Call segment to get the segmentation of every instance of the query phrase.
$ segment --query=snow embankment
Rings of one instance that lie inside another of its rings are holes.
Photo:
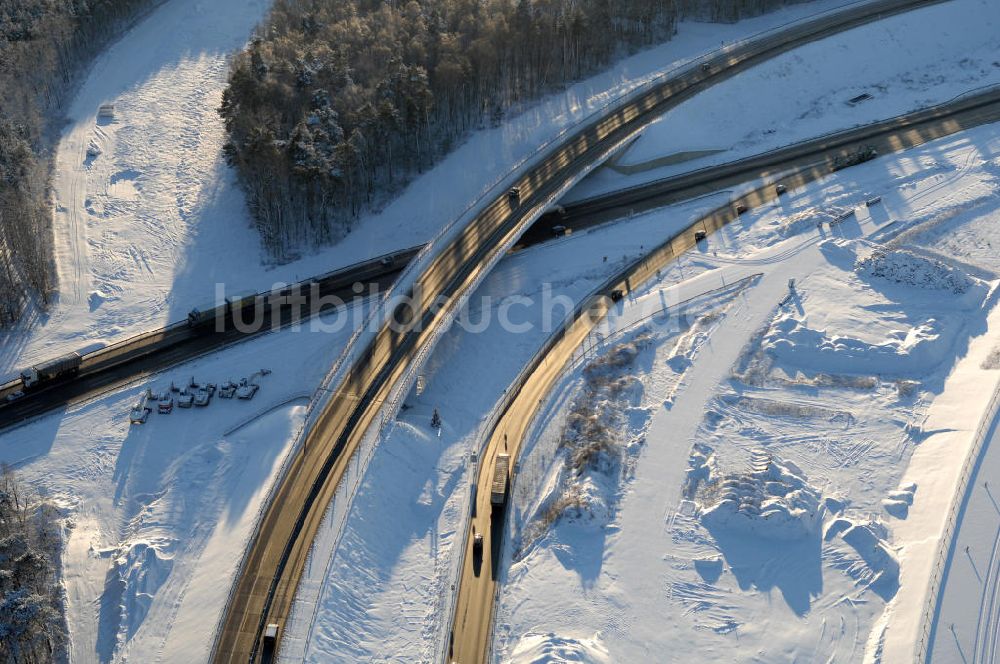
[[[811,327],[807,319],[800,318],[794,311],[788,311],[777,318],[763,338],[763,348],[777,360],[813,372],[905,377],[926,375],[942,364],[953,359],[955,346],[966,326],[959,315],[937,315],[915,316],[899,320],[902,327],[885,331],[882,339],[877,341]],[[831,260],[855,260],[854,272],[865,288],[901,296],[907,289],[924,297],[937,297],[948,301],[947,311],[951,314],[980,310],[990,292],[990,285],[965,273],[957,267],[901,249],[892,250],[877,246],[863,257],[855,258],[856,252],[869,251],[868,246],[841,240],[828,240],[820,246]]]
[[[961,94],[1000,83],[1000,62],[996,55],[1000,45],[1000,5],[990,0],[954,0],[874,22],[799,48],[761,64],[731,80],[694,97],[656,121],[616,162],[621,168],[603,168],[581,184],[570,197],[581,198],[774,149],[834,131],[871,123],[947,101]],[[676,163],[657,165],[673,155]]]
[[[269,488],[292,447],[304,420],[309,395],[318,385],[350,332],[308,332],[305,327],[274,332],[191,362],[14,429],[0,434],[0,460],[18,467],[20,475],[47,500],[59,505],[65,515],[65,545],[61,559],[71,662],[206,661],[237,568]],[[129,425],[130,410],[146,389],[170,395],[170,384],[187,385],[191,378],[218,384],[257,372],[264,361],[272,373],[258,378],[260,389],[251,401],[219,398],[219,391],[206,407],[178,408],[167,414],[152,412],[144,425]]]
[[[562,461],[553,463],[545,482],[546,488],[528,520],[516,558],[522,557],[561,518],[585,528],[601,529],[612,520],[624,484],[644,441],[644,432],[650,416],[650,407],[642,405],[644,393],[642,382],[634,375],[640,353],[649,349],[649,339],[645,334],[618,344],[586,365],[582,371],[582,386],[570,405],[563,431],[557,446],[557,456]]]
[[[780,460],[762,451],[757,451],[751,459],[750,467],[746,472],[720,474],[709,471],[698,493],[702,497],[698,501],[700,517],[709,530],[732,529],[754,536],[777,539],[796,539],[815,533],[824,511],[819,490],[808,484],[801,471],[790,462]],[[694,474],[700,474],[700,468],[693,467]],[[691,458],[698,459],[697,453]]]
[[[563,637],[552,633],[545,634],[529,633],[521,638],[510,654],[509,660],[510,664],[578,663],[585,664],[610,664],[615,661],[603,646],[599,634],[589,638],[578,638]]]

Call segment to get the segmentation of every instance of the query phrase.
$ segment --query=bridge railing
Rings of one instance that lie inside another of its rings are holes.
[[[287,474],[290,463],[311,431],[334,389],[366,349],[379,330],[378,318],[384,316],[383,305],[398,294],[410,291],[443,245],[456,236],[493,199],[497,198],[531,166],[541,162],[571,133],[590,124],[614,107],[625,107],[677,73],[690,70],[721,55],[725,55],[779,33],[793,25],[804,26],[828,16],[846,12],[853,8],[873,4],[892,6],[913,4],[918,0],[857,0],[803,18],[781,24],[748,36],[700,56],[680,61],[670,68],[637,80],[624,87],[619,94],[598,106],[585,116],[567,125],[543,142],[533,151],[517,160],[505,174],[486,184],[478,196],[450,221],[443,226],[405,268],[391,287],[382,293],[380,301],[371,308],[363,324],[356,328],[343,351],[315,392],[307,407],[307,414],[295,437],[296,442],[286,456],[259,509],[253,534],[246,542],[236,578],[242,575],[248,552],[257,538],[263,513]],[[231,603],[237,584],[233,581],[228,595],[227,604]],[[491,262],[495,263],[503,256],[501,251]],[[224,613],[218,623],[220,628],[225,619]]]

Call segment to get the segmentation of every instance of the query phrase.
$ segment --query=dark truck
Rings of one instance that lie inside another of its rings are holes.
[[[863,163],[874,159],[878,157],[878,151],[874,146],[866,145],[848,153],[838,155],[834,158],[832,166],[832,171],[837,171]]]
[[[21,372],[22,381],[25,389],[31,389],[61,377],[71,376],[78,373],[82,360],[82,354],[74,352],[63,356],[37,364]]]
[[[208,329],[208,324],[214,321],[221,321],[221,325],[224,329],[228,322],[235,320],[242,315],[243,310],[254,306],[262,296],[255,291],[248,290],[226,296],[222,304],[197,307],[191,310],[188,315],[188,326],[194,329]]]
[[[268,623],[263,633],[261,657],[262,663],[266,664],[275,661],[279,630],[279,625],[276,623]]]
[[[509,465],[510,459],[508,453],[498,453],[496,460],[491,488],[491,504],[494,509],[502,508],[506,502],[506,498],[509,478]]]

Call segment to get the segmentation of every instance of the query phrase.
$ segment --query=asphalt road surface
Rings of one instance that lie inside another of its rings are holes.
[[[692,70],[635,95],[549,150],[530,171],[515,181],[521,195],[511,200],[505,194],[490,202],[450,243],[433,248],[434,254],[416,281],[422,289],[406,293],[417,300],[416,313],[409,311],[397,320],[406,324],[420,322],[414,330],[385,325],[359,355],[337,386],[275,489],[244,561],[212,655],[215,662],[257,661],[261,656],[262,634],[267,623],[286,624],[296,588],[315,533],[351,455],[409,365],[434,336],[437,326],[448,319],[461,296],[474,289],[494,260],[509,247],[577,175],[601,161],[664,112],[711,85],[769,58],[807,42],[892,14],[932,4],[941,0],[882,0],[798,25],[780,33],[740,45]],[[451,304],[437,307],[441,294]]]
[[[737,205],[749,209],[772,201],[778,196],[774,185],[768,185],[747,194],[707,215],[604,283],[582,303],[566,326],[556,331],[536,357],[531,370],[523,374],[524,380],[508,389],[505,403],[501,404],[502,414],[490,435],[480,459],[474,510],[469,527],[449,646],[449,660],[463,664],[487,661],[497,576],[504,530],[504,512],[491,511],[489,487],[498,453],[508,452],[514,469],[523,440],[538,409],[577,348],[614,305],[611,295],[616,290],[626,295],[694,246],[695,231],[713,232],[738,218]],[[903,150],[977,125],[1000,120],[1000,90],[993,90],[936,108],[921,111],[878,124],[841,133],[746,161],[787,174],[778,181],[793,189],[831,173],[833,153],[870,145],[883,154]],[[482,533],[484,540],[482,558],[473,554],[472,533]],[[734,178],[744,172],[744,165],[733,165]],[[774,161],[782,155],[785,161]]]

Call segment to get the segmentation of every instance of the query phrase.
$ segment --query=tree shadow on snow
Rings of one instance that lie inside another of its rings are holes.
[[[103,590],[100,597],[95,653],[102,664],[112,660],[117,644],[118,632],[122,616],[122,604],[124,600],[125,585],[118,572],[116,564],[112,563],[107,571]]]
[[[558,524],[558,538],[562,543],[552,545],[552,552],[565,569],[575,571],[580,579],[581,586],[587,589],[592,588],[600,575],[603,565],[607,537],[613,526],[595,526],[572,521],[564,521]]]

